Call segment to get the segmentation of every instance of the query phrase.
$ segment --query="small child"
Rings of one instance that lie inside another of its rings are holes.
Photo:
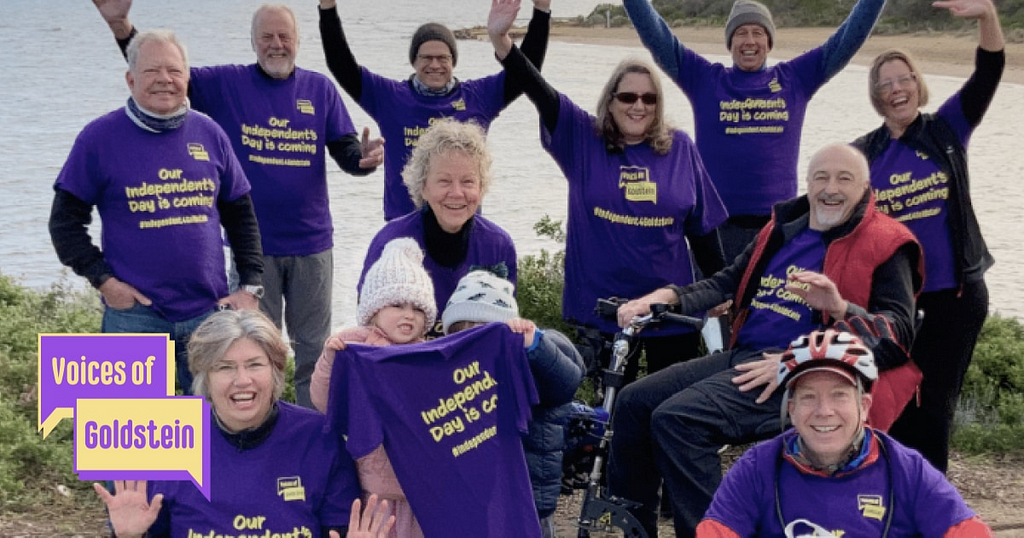
[[[357,310],[357,327],[344,330],[329,337],[317,362],[311,381],[310,394],[313,405],[322,412],[326,412],[331,374],[336,351],[344,349],[347,343],[383,346],[421,342],[428,328],[432,327],[436,318],[436,308],[432,281],[423,266],[423,252],[413,238],[404,237],[394,239],[386,244],[380,257],[367,272]],[[393,507],[395,522],[389,537],[422,537],[423,533],[414,517],[383,446],[378,446],[373,452],[355,461],[364,498],[374,493]]]
[[[514,286],[510,281],[486,270],[474,270],[461,279],[446,306],[442,316],[443,329],[446,335],[490,322],[506,322],[514,332],[523,334],[530,368],[541,402],[533,407],[528,434],[523,441],[536,506],[544,538],[554,537],[553,516],[561,489],[562,460],[564,441],[564,426],[570,412],[572,399],[585,373],[584,361],[570,340],[558,331],[537,329],[532,321],[518,318],[518,306],[513,294]]]

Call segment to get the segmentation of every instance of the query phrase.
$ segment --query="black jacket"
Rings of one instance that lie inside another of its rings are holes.
[[[952,127],[938,115],[921,113],[899,139],[912,149],[926,154],[937,162],[944,173],[950,178],[947,220],[951,234],[958,287],[980,281],[985,273],[995,262],[983,239],[970,195],[970,182],[966,152]],[[976,70],[960,90],[963,112],[972,129],[979,124],[993,97],[1005,64],[1004,51],[990,52],[979,48],[976,53]],[[888,146],[891,137],[887,126],[883,126],[857,139],[853,144],[864,152],[870,163],[882,154]]]

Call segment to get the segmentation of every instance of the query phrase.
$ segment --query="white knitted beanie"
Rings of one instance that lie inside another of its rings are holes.
[[[459,321],[484,322],[506,321],[519,315],[518,306],[513,294],[515,286],[509,281],[485,270],[474,270],[461,279],[446,306],[442,316],[443,330],[446,335],[450,326]]]
[[[376,312],[385,307],[410,302],[426,314],[426,329],[432,327],[436,319],[437,312],[432,281],[423,266],[424,253],[415,240],[407,236],[390,240],[385,246],[380,257],[368,270],[361,290],[359,303],[357,309],[357,323],[361,326],[368,326]]]

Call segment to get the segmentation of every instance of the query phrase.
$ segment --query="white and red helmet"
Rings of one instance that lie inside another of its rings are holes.
[[[778,380],[779,385],[788,391],[796,379],[807,372],[825,370],[837,373],[849,379],[852,384],[862,386],[866,392],[870,391],[872,383],[878,378],[878,372],[872,352],[854,335],[833,329],[828,329],[821,331],[814,331],[807,335],[799,337],[791,343],[790,348],[784,353],[779,365]]]

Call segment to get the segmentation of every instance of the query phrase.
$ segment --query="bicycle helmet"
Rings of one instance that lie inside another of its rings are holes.
[[[785,390],[780,413],[780,425],[785,428],[789,401],[793,384],[800,376],[813,371],[828,371],[842,375],[854,385],[863,388],[864,392],[870,392],[872,384],[878,377],[878,371],[871,351],[854,335],[834,329],[826,329],[812,332],[797,338],[783,354],[777,376],[779,386]]]
[[[779,365],[778,379],[779,385],[789,390],[796,379],[807,372],[825,370],[839,373],[856,385],[859,381],[865,391],[870,391],[872,383],[877,379],[878,375],[872,352],[854,335],[832,329],[821,331],[814,331],[807,335],[801,336],[792,342],[788,350],[784,353]]]

